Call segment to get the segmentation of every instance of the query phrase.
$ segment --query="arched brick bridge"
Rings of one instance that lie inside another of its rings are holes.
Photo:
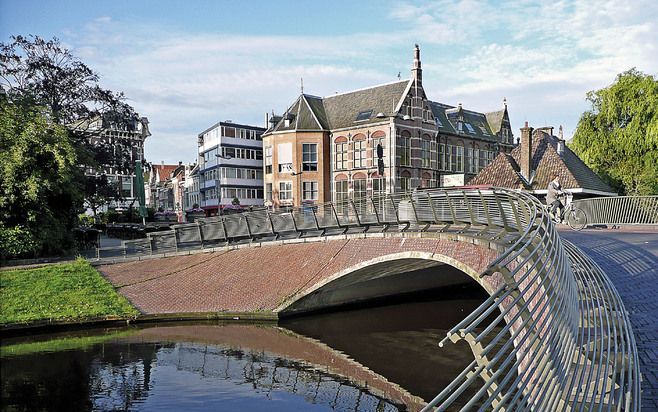
[[[292,312],[320,309],[330,306],[466,282],[463,271],[482,284],[490,292],[495,289],[488,279],[479,277],[500,254],[496,244],[456,241],[443,234],[392,233],[384,237],[380,234],[364,235],[347,235],[290,242],[286,241],[229,247],[222,250],[99,266],[101,271],[144,314],[195,312]],[[426,270],[442,266],[442,270]]]
[[[457,400],[468,407],[501,410],[571,410],[596,407],[630,410],[640,409],[639,364],[633,334],[622,301],[601,269],[574,246],[561,239],[541,205],[529,195],[500,189],[478,190],[431,190],[337,205],[329,204],[277,214],[258,212],[175,227],[171,232],[142,241],[124,242],[119,256],[99,255],[100,270],[144,313],[213,312],[258,312],[264,314],[292,314],[362,300],[463,282],[471,277],[490,294],[483,304],[447,333],[441,345],[462,340],[470,345],[475,360],[426,406],[444,410]]]

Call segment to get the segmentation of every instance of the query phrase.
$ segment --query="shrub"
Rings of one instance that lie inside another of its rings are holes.
[[[0,255],[3,259],[27,257],[34,254],[37,248],[37,243],[31,232],[25,227],[18,225],[17,226],[8,228],[1,224],[0,225]]]

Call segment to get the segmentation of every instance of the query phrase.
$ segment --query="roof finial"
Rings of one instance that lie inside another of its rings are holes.
[[[301,94],[305,93],[304,92],[303,76],[302,78],[301,76]]]
[[[504,106],[506,109],[507,105],[507,100],[505,96],[503,99]]]
[[[399,71],[397,75],[398,80],[402,79],[401,78],[401,72]]]

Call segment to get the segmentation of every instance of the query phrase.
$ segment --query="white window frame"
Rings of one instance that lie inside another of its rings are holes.
[[[317,181],[302,181],[302,200],[305,201],[309,200],[312,201],[317,201],[319,192],[319,186]],[[308,196],[310,193],[310,197]]]
[[[366,140],[358,140],[353,142],[353,168],[361,168],[365,167],[366,153]]]
[[[280,181],[279,184],[279,200],[283,202],[292,202],[293,200],[292,187],[292,181]]]
[[[302,143],[302,171],[318,171],[318,158],[317,143]],[[306,150],[307,148],[313,150]]]

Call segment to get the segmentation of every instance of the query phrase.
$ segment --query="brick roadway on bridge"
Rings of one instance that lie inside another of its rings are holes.
[[[314,242],[256,247],[247,247],[220,252],[195,254],[101,266],[100,270],[142,313],[151,314],[202,312],[239,312],[272,311],[292,296],[301,292],[345,269],[375,258],[401,252],[415,252],[436,253],[457,259],[477,272],[483,271],[493,259],[498,256],[498,252],[470,243],[441,239],[415,238],[401,238],[344,239]]]
[[[579,232],[561,231],[562,235],[579,247],[600,265],[615,285],[629,314],[637,344],[643,378],[642,387],[642,411],[658,411],[658,231],[650,232],[634,232],[629,229],[613,230],[591,230]]]

